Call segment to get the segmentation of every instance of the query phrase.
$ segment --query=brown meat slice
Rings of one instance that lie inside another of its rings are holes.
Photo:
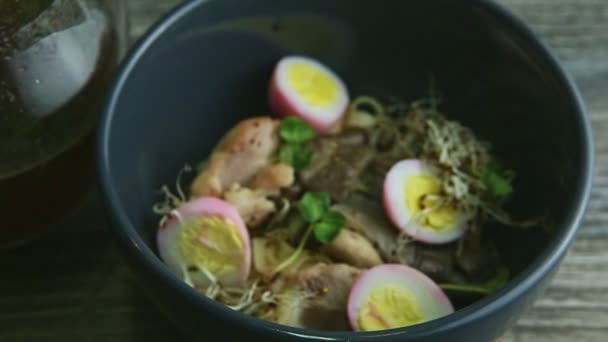
[[[481,229],[471,229],[466,232],[460,248],[460,253],[456,253],[456,264],[467,276],[478,276],[494,272],[500,265],[500,260],[497,248],[491,240],[483,240],[481,235]]]
[[[368,137],[366,132],[358,129],[348,129],[338,135],[320,136],[310,144],[314,152],[313,159],[308,167],[300,172],[302,182],[310,191],[320,191],[328,193],[334,200],[339,201],[345,198],[360,186],[360,175],[373,159],[374,152],[372,147],[368,144]]]
[[[277,308],[277,323],[297,327],[312,329],[335,331],[346,331],[351,330],[347,315],[347,304],[349,293],[354,282],[361,274],[363,270],[344,264],[326,264],[320,263],[293,274],[287,275],[284,284],[283,292],[287,294],[279,302]],[[312,294],[311,298],[302,297],[302,293]]]
[[[436,281],[462,282],[462,275],[457,271],[455,263],[458,259],[456,255],[456,245],[452,244],[440,246],[434,246],[412,241],[407,242],[402,248],[398,248],[399,232],[388,219],[381,205],[362,196],[350,196],[346,200],[333,206],[334,209],[342,213],[347,218],[347,226],[369,240],[377,250],[384,261],[388,262],[405,264],[418,269]]]
[[[348,227],[372,242],[384,260],[389,260],[393,255],[398,237],[398,231],[387,218],[384,209],[380,204],[359,195],[353,195],[333,206],[333,209],[342,213],[346,218]]]
[[[337,260],[351,265],[356,267],[369,268],[383,263],[382,259],[370,241],[368,240],[361,234],[349,229],[343,229],[335,239],[329,243],[322,246],[322,251],[331,257]]]
[[[269,117],[258,117],[242,121],[233,128],[220,142],[210,157],[208,165],[196,178],[191,187],[191,193],[192,197],[210,196],[221,197],[225,190],[234,184],[248,184],[258,172],[269,165],[279,145],[278,128],[279,122]]]
[[[416,268],[437,282],[461,283],[463,279],[462,275],[455,268],[455,261],[456,247],[454,244],[441,246],[433,246],[420,243],[412,243],[406,247],[411,256],[405,263]]]

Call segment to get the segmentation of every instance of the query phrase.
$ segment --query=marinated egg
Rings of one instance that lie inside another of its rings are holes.
[[[276,67],[271,81],[270,92],[270,104],[274,113],[281,116],[297,116],[301,118],[319,132],[325,132],[334,126],[346,112],[349,101],[349,96],[345,84],[334,72],[320,62],[308,57],[298,56],[289,56],[280,60]]]
[[[439,244],[451,242],[462,236],[467,226],[468,216],[460,212],[455,208],[441,202],[441,180],[433,169],[420,160],[401,160],[392,167],[385,177],[383,192],[383,201],[385,209],[393,224],[412,238],[426,243]]]
[[[239,287],[244,285],[249,274],[251,262],[250,239],[246,226],[235,208],[223,200],[211,197],[202,197],[183,204],[171,213],[169,218],[158,232],[157,239],[159,253],[162,259],[175,274],[193,286],[205,287],[215,282],[228,286]]]
[[[374,267],[362,274],[352,287],[349,297],[347,309],[349,320],[354,330],[359,331],[371,331],[389,329],[409,326],[421,323],[448,315],[454,311],[453,307],[445,293],[427,276],[413,268],[404,265],[392,264],[385,264]]]

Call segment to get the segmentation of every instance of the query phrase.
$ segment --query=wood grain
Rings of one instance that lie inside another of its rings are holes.
[[[79,221],[89,223],[67,232],[59,230],[44,240],[25,249],[3,254],[0,258],[0,269],[11,279],[0,278],[0,342],[27,341],[140,341],[183,340],[182,336],[150,303],[139,290],[104,229],[105,221],[98,203],[93,196],[65,227],[75,226]],[[608,337],[608,142],[602,138],[608,134],[608,28],[608,0],[499,0],[520,17],[549,44],[575,78],[587,102],[595,134],[597,164],[592,199],[583,227],[550,287],[536,303],[500,341],[515,342],[607,341]],[[128,0],[132,21],[132,36],[137,39],[155,21],[180,0]]]

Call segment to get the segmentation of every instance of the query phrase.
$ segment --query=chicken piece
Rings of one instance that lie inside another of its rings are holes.
[[[326,264],[320,263],[296,273],[289,274],[283,283],[283,291],[286,295],[279,302],[277,308],[277,323],[297,327],[322,330],[337,331],[346,331],[351,330],[346,311],[348,298],[353,283],[361,274],[363,270],[344,264]],[[302,294],[311,294],[309,298]]]
[[[221,197],[225,190],[234,184],[248,184],[258,172],[269,165],[280,143],[278,132],[279,121],[273,119],[269,117],[257,117],[242,121],[233,128],[220,142],[210,157],[208,165],[195,179],[191,187],[191,195],[195,197],[210,196]]]
[[[251,184],[251,188],[255,190],[262,191],[268,195],[275,195],[279,193],[280,189],[291,186],[294,182],[294,170],[291,166],[281,163],[276,163],[263,169],[256,175]]]
[[[368,240],[362,235],[350,229],[343,229],[335,239],[331,242],[324,245],[323,244],[322,251],[331,257],[339,261],[352,265],[356,267],[369,268],[383,263],[383,262],[380,256],[369,240]]]
[[[240,186],[237,182],[228,189],[224,195],[224,199],[229,203],[234,206],[244,221],[247,227],[251,229],[259,225],[272,213],[276,211],[276,207],[274,203],[266,198],[264,193]]]
[[[287,165],[278,163],[269,166],[261,170],[255,177],[250,188],[246,187],[242,187],[237,183],[233,184],[224,194],[224,198],[235,207],[249,228],[255,227],[262,223],[269,215],[277,210],[276,205],[266,197],[273,195],[277,195],[281,189],[292,185],[294,181],[294,169]]]

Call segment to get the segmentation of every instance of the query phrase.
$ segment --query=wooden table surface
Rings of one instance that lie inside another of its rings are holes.
[[[96,197],[92,195],[79,212],[57,231],[27,248],[0,254],[0,342],[37,341],[142,341],[178,341],[184,339],[139,290],[108,236],[105,221]],[[538,301],[500,341],[608,341],[608,142],[601,138],[608,133],[608,0],[498,0],[520,16],[554,49],[578,82],[588,104],[596,138],[597,159],[596,176],[589,211],[581,231],[552,284]],[[160,16],[181,0],[129,0],[132,20],[132,37],[137,38]]]

